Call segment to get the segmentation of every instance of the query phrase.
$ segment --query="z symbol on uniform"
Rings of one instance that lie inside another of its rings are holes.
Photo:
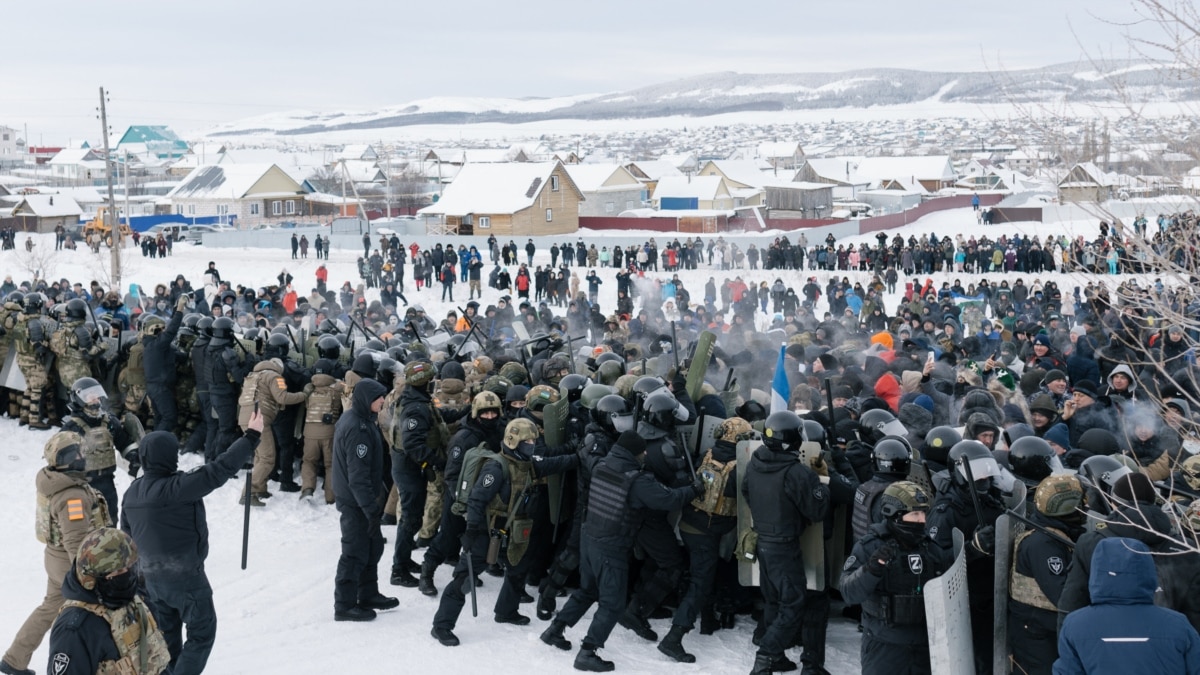
[[[910,570],[915,574],[921,574],[923,570],[923,558],[918,554],[909,554],[908,559]]]
[[[366,453],[367,455],[368,447],[364,444],[358,444],[356,448],[356,453],[359,458],[365,458]]]
[[[1057,556],[1047,558],[1047,563],[1050,570],[1054,575],[1061,575],[1064,568],[1064,563],[1062,558]]]
[[[69,665],[70,660],[69,656],[64,653],[58,653],[53,656],[52,661],[55,675],[60,675],[66,671]]]

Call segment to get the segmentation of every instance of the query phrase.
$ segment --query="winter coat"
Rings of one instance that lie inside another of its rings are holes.
[[[1059,658],[1054,665],[1054,675],[1125,673],[1175,673],[1200,674],[1200,637],[1181,613],[1153,605],[1158,582],[1153,559],[1144,543],[1131,539],[1109,538],[1096,547],[1089,584],[1093,604],[1068,615],[1059,634]]]

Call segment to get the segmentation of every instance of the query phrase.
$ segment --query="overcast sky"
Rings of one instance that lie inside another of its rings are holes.
[[[291,109],[340,110],[397,104],[430,96],[526,97],[611,92],[714,71],[754,73],[832,71],[885,66],[935,70],[1017,69],[1079,60],[1086,53],[1121,58],[1130,56],[1121,28],[1105,22],[1134,19],[1129,0],[1011,0],[995,3],[898,2],[886,0],[688,2],[671,0],[538,3],[477,0],[432,2],[208,0],[197,2],[63,0],[26,3],[6,17],[0,124],[28,130],[31,143],[51,145],[100,136],[96,109],[101,84],[110,90],[110,125],[119,131],[129,124],[168,124],[182,133],[262,113]]]

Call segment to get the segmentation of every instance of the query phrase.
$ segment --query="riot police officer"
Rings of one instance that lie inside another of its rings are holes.
[[[900,436],[888,436],[878,441],[872,451],[872,458],[874,465],[874,474],[871,479],[860,484],[855,493],[852,518],[853,534],[856,541],[863,538],[871,525],[880,521],[878,498],[892,483],[905,479],[908,475],[912,457],[912,451],[906,439]]]
[[[112,523],[117,521],[117,497],[114,481],[117,451],[127,461],[129,474],[135,478],[140,470],[140,462],[137,451],[137,442],[141,439],[133,438],[122,423],[108,411],[108,398],[102,386],[94,378],[86,377],[72,383],[68,417],[63,421],[62,430],[76,432],[83,437],[83,452],[86,462],[85,470],[88,483],[105,496]]]
[[[218,451],[228,447],[235,441],[238,424],[238,390],[235,384],[242,381],[255,365],[255,359],[247,354],[240,360],[233,344],[236,339],[233,321],[227,317],[219,317],[212,322],[210,340],[205,352],[206,379],[209,390],[209,399],[218,428],[215,439],[215,447],[206,447],[206,456],[215,456]]]
[[[426,497],[428,476],[444,469],[446,461],[444,451],[449,438],[439,414],[433,406],[430,388],[435,376],[434,364],[416,359],[405,366],[405,386],[397,406],[400,411],[397,416],[401,431],[401,447],[392,449],[392,476],[399,493],[400,509],[391,575],[391,584],[406,587],[418,587],[418,579],[411,574],[421,568],[410,558],[415,545],[414,538],[421,527]]]
[[[86,302],[78,297],[67,301],[63,317],[63,322],[50,338],[49,344],[56,357],[55,362],[59,383],[72,383],[81,378],[93,376],[91,361],[104,351],[104,346],[93,333],[94,329],[86,324],[88,313]]]
[[[178,416],[174,387],[176,380],[176,348],[173,343],[179,331],[189,299],[187,295],[181,295],[177,301],[175,311],[167,323],[156,317],[151,324],[143,327],[142,345],[147,393],[151,401],[155,430],[174,432]]]

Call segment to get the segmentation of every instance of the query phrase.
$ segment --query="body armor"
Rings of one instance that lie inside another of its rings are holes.
[[[1035,608],[1057,613],[1058,609],[1049,599],[1041,589],[1036,580],[1032,577],[1019,573],[1017,569],[1017,553],[1020,549],[1021,543],[1032,534],[1035,530],[1026,530],[1017,535],[1014,544],[1013,551],[1014,551],[1009,583],[1009,590],[1010,596],[1013,600]],[[1051,527],[1046,527],[1048,531],[1058,535],[1065,540],[1071,539],[1066,533]]]
[[[168,670],[170,663],[170,655],[164,638],[151,612],[141,597],[135,597],[133,601],[117,609],[75,600],[66,600],[62,607],[77,607],[102,618],[108,623],[113,640],[121,656],[120,660],[100,662],[97,675],[158,675]]]

